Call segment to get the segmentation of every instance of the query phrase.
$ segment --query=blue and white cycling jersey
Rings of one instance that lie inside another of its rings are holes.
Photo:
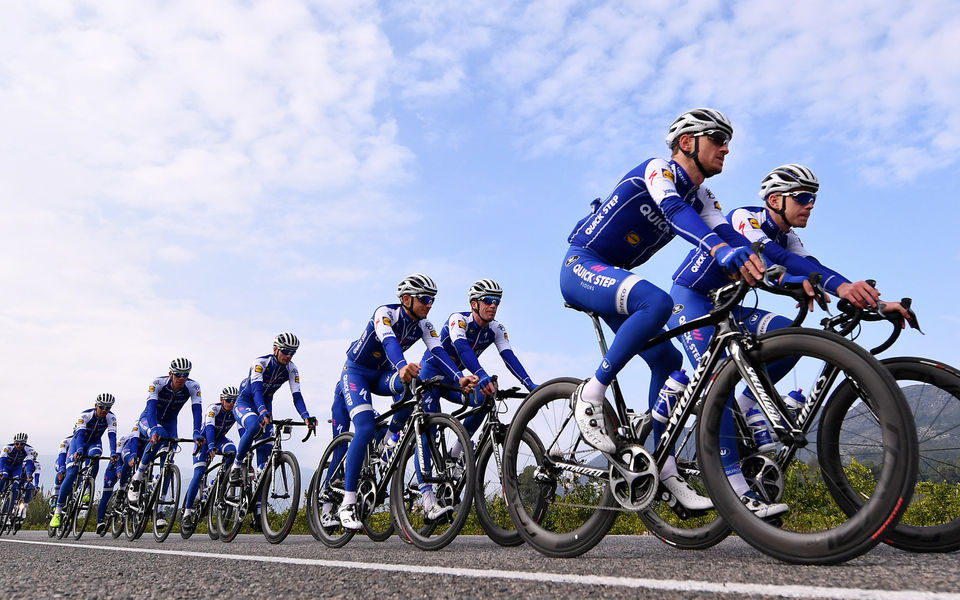
[[[0,471],[4,472],[10,475],[21,472],[21,469],[25,469],[28,477],[32,475],[37,464],[38,460],[38,453],[29,445],[24,443],[23,447],[19,449],[12,443],[5,446],[0,452]]]
[[[140,416],[141,423],[146,425],[145,435],[158,426],[168,429],[171,425],[175,431],[167,431],[171,436],[176,434],[176,423],[178,414],[187,401],[191,400],[194,417],[194,432],[196,436],[200,433],[202,404],[200,385],[195,381],[188,378],[183,387],[178,390],[172,389],[172,378],[168,375],[157,377],[148,388],[148,395],[146,407]]]
[[[753,206],[735,209],[728,214],[730,225],[750,242],[762,242],[764,246],[764,255],[768,263],[783,265],[793,275],[806,276],[815,271],[821,272],[824,277],[821,283],[826,291],[834,295],[841,284],[850,282],[845,277],[823,265],[806,250],[798,236],[792,228],[785,232],[777,225],[766,208]],[[708,251],[693,249],[674,274],[675,283],[704,294],[729,282],[729,278]]]
[[[400,304],[387,304],[377,308],[360,337],[351,345],[347,352],[347,360],[359,366],[377,371],[398,370],[405,366],[408,362],[402,354],[419,340],[423,340],[429,352],[436,355],[441,349],[439,334],[428,319],[417,319],[406,312]],[[450,371],[451,376],[456,374],[447,360],[448,365],[443,365],[443,371]]]
[[[117,423],[116,416],[109,410],[104,417],[97,417],[95,407],[84,411],[80,416],[75,426],[68,454],[72,455],[77,452],[84,452],[93,445],[100,443],[104,432],[108,433],[111,456],[117,453]]]
[[[62,440],[59,446],[56,461],[56,473],[61,473],[65,471],[66,465],[66,458],[74,434],[72,433]]]
[[[204,433],[208,451],[214,450],[217,446],[225,437],[227,432],[232,428],[236,421],[233,411],[229,410],[224,410],[220,402],[211,404],[205,414],[204,425]]]
[[[738,246],[737,239],[729,225],[724,219],[714,195],[706,187],[694,185],[683,168],[674,161],[652,158],[642,163],[624,176],[605,201],[595,200],[592,204],[593,212],[577,223],[568,240],[572,246],[587,249],[610,265],[626,269],[642,264],[678,235],[706,251],[725,241]],[[591,277],[592,273],[585,273],[581,277]]]
[[[293,397],[295,407],[301,417],[305,419],[309,417],[301,391],[299,373],[297,368],[292,361],[285,365],[280,364],[272,354],[268,354],[255,359],[249,370],[248,375],[240,384],[238,397],[234,411],[239,420],[248,411],[259,412],[265,410],[272,412],[272,402],[274,394],[284,383],[288,383]]]
[[[496,320],[490,321],[486,327],[481,326],[473,317],[472,312],[458,312],[450,315],[440,333],[441,344],[443,348],[460,370],[467,369],[479,378],[478,388],[483,388],[490,380],[489,376],[479,363],[478,358],[490,345],[495,345],[508,369],[531,392],[535,385],[514,353],[510,344],[508,335],[504,326]],[[423,361],[434,366],[436,360],[430,351],[424,354]]]

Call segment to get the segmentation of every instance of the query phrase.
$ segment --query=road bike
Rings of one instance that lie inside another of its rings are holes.
[[[443,384],[443,375],[426,380],[413,379],[402,399],[392,405],[390,411],[375,418],[376,429],[382,433],[374,438],[368,446],[358,482],[357,501],[359,517],[368,536],[382,540],[393,533],[382,517],[389,502],[392,525],[403,540],[425,550],[438,550],[450,543],[460,531],[468,516],[474,493],[475,465],[469,437],[459,422],[448,414],[423,412],[422,396],[430,388],[462,392],[462,388]],[[335,437],[323,453],[308,496],[310,530],[318,540],[330,547],[342,547],[357,533],[337,525],[323,527],[321,523],[323,505],[328,504],[335,512],[343,501],[346,449],[353,437],[353,432],[345,432]],[[396,445],[384,460],[385,446],[376,439],[384,437],[393,414],[412,408],[412,412],[400,432]],[[430,485],[438,504],[452,509],[437,520],[427,520],[422,491]],[[455,459],[450,451],[458,444],[463,452]]]
[[[503,447],[508,426],[499,419],[508,412],[507,399],[526,399],[527,393],[521,393],[519,387],[504,389],[497,388],[493,396],[485,396],[479,406],[466,406],[453,412],[452,416],[463,422],[466,418],[479,413],[485,415],[476,433],[476,478],[474,494],[474,504],[479,522],[487,536],[498,545],[510,547],[522,544],[523,539],[510,518],[503,492],[502,477]],[[527,430],[522,437],[517,470],[529,478],[536,469],[544,463],[545,450],[541,441],[532,430]],[[541,517],[547,506],[547,499],[540,494],[537,486],[529,484],[521,487],[528,513],[536,519]],[[495,386],[499,383],[496,375],[491,378]]]
[[[679,505],[659,482],[659,470],[696,419],[697,478],[687,481],[709,493],[719,516],[753,547],[780,560],[804,564],[833,564],[861,555],[879,542],[885,529],[896,523],[911,496],[916,475],[917,437],[911,412],[890,374],[866,351],[836,334],[805,329],[786,329],[755,337],[730,315],[751,288],[739,280],[710,293],[712,312],[653,338],[647,348],[707,325],[717,329],[651,453],[644,445],[642,418],[628,410],[618,385],[611,385],[616,406],[605,407],[606,430],[617,434],[617,452],[608,456],[584,444],[573,416],[571,397],[580,380],[572,378],[555,379],[536,389],[520,407],[508,431],[504,458],[505,492],[511,517],[525,540],[545,555],[562,557],[577,556],[593,547],[606,535],[620,511],[642,511],[658,500],[667,505]],[[743,418],[732,399],[747,387],[781,442],[776,461],[741,448],[741,459],[758,456],[752,485],[775,493],[777,485],[793,485],[824,503],[822,510],[829,518],[810,520],[805,511],[795,511],[782,521],[766,522],[744,505],[726,477],[720,449],[731,443],[750,444],[749,436],[738,435],[736,441],[722,438],[721,420]],[[861,478],[857,492],[866,498],[853,515],[842,510],[848,500],[847,471],[858,468],[856,454],[839,432],[852,408],[867,405],[876,417],[872,431],[885,452]],[[534,519],[520,498],[517,456],[523,431],[531,428],[545,444],[547,461],[532,477],[550,503],[544,515]],[[809,397],[797,416],[791,413],[783,399],[788,391],[768,373],[780,361],[795,361],[797,374],[808,382]],[[803,291],[776,286],[767,278],[757,287],[806,302]],[[842,385],[851,390],[854,400],[849,403],[826,401]],[[784,272],[768,268],[768,278]]]
[[[233,463],[234,452],[223,455],[217,452],[217,456],[221,457],[221,461],[213,462],[205,467],[201,488],[198,492],[193,504],[194,511],[192,515],[193,527],[185,527],[182,519],[180,533],[183,539],[189,539],[203,519],[207,519],[208,536],[213,540],[218,540],[220,535],[216,509],[217,500],[228,486],[229,474],[229,465]],[[211,479],[211,473],[216,473]]]
[[[94,497],[96,486],[94,470],[93,466],[99,461],[110,461],[111,457],[105,457],[100,455],[82,456],[82,463],[72,485],[72,489],[68,495],[61,513],[61,521],[59,527],[55,528],[55,534],[58,539],[63,539],[69,532],[75,540],[79,540],[87,528],[90,518],[96,511],[94,504]]]
[[[28,483],[26,477],[17,477],[7,481],[7,485],[0,499],[0,535],[10,532],[14,536],[22,526],[24,519],[20,514],[27,508],[24,499]]]
[[[252,445],[241,466],[241,483],[229,482],[223,492],[217,492],[214,504],[216,511],[215,519],[221,542],[232,542],[238,534],[245,518],[252,508],[259,508],[259,515],[255,516],[266,539],[273,544],[281,543],[288,535],[294,523],[298,510],[300,498],[300,471],[297,459],[291,452],[282,450],[282,442],[290,438],[293,427],[307,425],[289,418],[273,422],[274,429],[272,435],[257,439]],[[255,450],[266,444],[273,444],[270,453],[263,466],[254,475],[253,460]],[[306,442],[316,431],[312,427],[301,441]]]
[[[148,522],[152,524],[154,539],[159,543],[165,541],[173,529],[179,512],[181,477],[179,468],[174,461],[175,455],[180,452],[179,443],[194,445],[194,439],[182,438],[160,437],[157,444],[162,445],[144,472],[143,486],[137,503],[127,502],[124,526],[128,539],[136,540],[145,532]],[[135,474],[139,460],[132,470]]]

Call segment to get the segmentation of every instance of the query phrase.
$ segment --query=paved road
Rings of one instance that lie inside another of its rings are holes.
[[[610,536],[592,551],[576,559],[549,559],[526,547],[500,548],[484,537],[462,536],[441,552],[422,552],[394,538],[379,544],[357,537],[339,551],[325,548],[308,536],[292,536],[279,546],[270,545],[260,536],[241,535],[231,544],[211,541],[201,534],[186,542],[174,534],[163,545],[144,539],[132,543],[88,534],[78,542],[50,540],[44,532],[21,531],[17,536],[0,538],[0,552],[7,575],[2,598],[137,598],[141,599],[208,598],[390,598],[461,599],[605,598],[812,598],[925,600],[960,600],[960,553],[944,555],[913,555],[882,546],[844,565],[829,567],[802,567],[783,564],[760,554],[734,537],[702,553],[675,550],[648,536]]]

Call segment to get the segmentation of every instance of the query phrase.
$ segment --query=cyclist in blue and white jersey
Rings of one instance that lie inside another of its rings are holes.
[[[213,460],[217,452],[225,456],[236,453],[236,445],[226,435],[236,422],[235,417],[233,413],[239,392],[236,387],[231,386],[223,388],[218,403],[211,404],[205,414],[204,427],[204,437],[199,443],[200,449],[193,455],[194,469],[193,477],[186,491],[182,527],[191,531],[196,525],[193,520],[193,505],[198,493],[205,483],[204,479],[208,462]]]
[[[809,295],[813,292],[807,279],[812,272],[820,272],[823,276],[821,285],[830,294],[849,301],[860,308],[876,306],[880,292],[864,281],[852,282],[836,271],[825,266],[804,247],[794,229],[806,227],[819,191],[819,180],[809,168],[798,164],[785,164],[774,169],[762,180],[760,194],[765,206],[752,206],[735,209],[728,216],[731,226],[752,242],[763,242],[764,257],[770,263],[783,265],[788,270],[784,280],[803,281]],[[727,275],[705,251],[693,249],[675,272],[671,294],[676,304],[668,323],[674,327],[709,313],[712,308],[708,292],[729,282]],[[724,466],[732,487],[741,497],[742,502],[761,517],[772,517],[787,511],[789,507],[783,503],[767,503],[751,491],[741,471],[737,443],[730,443],[721,449]],[[762,453],[776,448],[766,420],[751,393],[746,389],[735,398]],[[736,307],[734,313],[747,329],[757,335],[789,326],[791,319],[754,307]],[[704,327],[683,335],[682,344],[691,362],[696,365],[714,333],[714,327]],[[797,363],[786,359],[770,366],[769,375],[777,382]],[[733,418],[725,418],[721,424],[721,439],[736,440]],[[898,303],[888,303],[883,310],[899,311],[908,323],[908,312]]]
[[[167,375],[158,377],[149,385],[146,406],[139,418],[139,428],[141,436],[148,438],[140,463],[128,488],[128,501],[133,504],[137,504],[143,485],[143,481],[146,471],[160,447],[168,445],[159,441],[163,437],[178,438],[177,418],[184,405],[190,400],[193,417],[193,429],[192,436],[194,440],[201,438],[202,418],[202,403],[200,385],[189,376],[193,364],[186,358],[180,357],[172,360]]]
[[[55,463],[55,484],[53,494],[51,501],[51,507],[55,507],[56,503],[56,499],[59,495],[60,488],[66,472],[66,459],[69,448],[72,441],[73,432],[61,441],[58,450],[58,454]]]
[[[496,389],[489,375],[479,362],[478,357],[491,345],[495,346],[508,369],[528,391],[533,391],[536,386],[513,351],[504,325],[495,319],[503,294],[501,286],[493,279],[481,279],[472,284],[468,291],[469,312],[457,312],[450,315],[440,334],[441,345],[459,369],[468,370],[478,377],[477,389],[467,399],[471,406],[482,405],[484,397],[492,396]],[[421,378],[428,379],[443,372],[433,365],[436,360],[428,350],[422,360]],[[428,391],[424,399],[426,412],[439,412],[440,390],[435,388]],[[486,413],[476,413],[465,419],[463,424],[469,435],[473,435],[482,423]],[[443,396],[450,401],[460,403],[464,399],[459,393],[448,392]],[[458,443],[451,451],[451,457],[457,457],[462,451]],[[453,386],[456,382],[448,377],[445,382]]]
[[[80,416],[74,430],[67,457],[65,476],[57,497],[57,504],[50,522],[51,528],[60,526],[62,508],[72,489],[73,484],[79,471],[81,462],[87,460],[87,457],[99,457],[103,454],[102,439],[103,433],[107,431],[112,462],[114,465],[119,457],[116,450],[117,437],[116,418],[111,409],[115,402],[114,396],[109,393],[102,393],[97,396],[94,408],[85,410]],[[91,466],[91,474],[95,478],[100,463],[95,460]]]
[[[310,416],[300,389],[299,371],[291,359],[299,348],[299,340],[293,333],[285,332],[277,335],[274,340],[272,353],[256,358],[250,368],[247,377],[240,383],[238,399],[233,410],[236,421],[243,432],[237,445],[237,453],[231,473],[231,483],[241,483],[241,465],[254,441],[261,437],[271,437],[273,432],[272,422],[273,398],[276,391],[285,383],[289,385],[295,408],[300,416],[311,430],[316,429],[317,419]],[[272,448],[272,444],[263,444],[257,448],[257,466],[262,468]]]
[[[5,446],[0,452],[0,493],[5,491],[8,482],[12,481],[13,490],[17,490],[21,484],[21,480],[26,481],[32,480],[36,469],[39,463],[37,453],[27,442],[28,436],[25,432],[15,434],[12,443]]]
[[[670,373],[682,366],[682,355],[670,342],[640,352],[647,342],[664,328],[674,303],[667,293],[629,270],[642,264],[677,235],[716,257],[722,267],[755,283],[764,270],[761,260],[750,251],[748,243],[725,221],[713,194],[700,184],[721,172],[733,129],[728,119],[717,110],[696,108],[675,119],[665,139],[673,154],[670,161],[654,158],[645,161],[625,175],[606,199],[593,201],[592,212],[578,222],[568,239],[570,246],[561,268],[560,283],[564,301],[580,308],[598,313],[617,334],[594,375],[574,392],[574,414],[585,441],[605,453],[614,453],[617,445],[604,426],[603,409],[605,391],[614,378],[634,355],[639,355],[651,367],[650,407]],[[660,474],[663,485],[689,510],[705,509],[713,506],[709,499],[699,495],[680,477],[672,456]]]
[[[119,482],[119,491],[123,493],[131,473],[136,458],[141,456],[148,440],[140,434],[139,421],[127,430],[126,434],[118,440],[117,447],[120,454],[119,460],[112,463],[108,466],[104,474],[103,485],[103,490],[97,512],[97,526],[96,531],[98,535],[103,536],[107,532],[105,520],[107,506],[114,492],[114,488]]]
[[[330,503],[323,504],[320,521],[324,527],[335,526],[339,522],[345,529],[358,530],[362,527],[356,508],[356,490],[367,446],[375,434],[375,418],[371,395],[390,396],[396,401],[403,397],[404,385],[420,374],[421,364],[407,361],[403,353],[421,339],[437,361],[436,365],[439,370],[469,389],[475,385],[477,377],[463,375],[442,348],[437,331],[427,317],[437,292],[436,284],[430,277],[417,273],[404,278],[398,285],[397,293],[400,303],[383,305],[377,308],[359,338],[349,348],[341,377],[336,386],[332,411],[333,437],[348,430],[352,419],[356,433],[346,449],[344,499],[335,517]],[[428,518],[435,518],[440,509],[431,490],[424,490],[424,502]],[[403,411],[394,415],[387,436],[400,430],[410,413]],[[341,456],[334,456],[331,465],[338,463]]]

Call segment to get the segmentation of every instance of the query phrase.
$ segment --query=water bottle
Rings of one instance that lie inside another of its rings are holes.
[[[384,462],[388,462],[396,446],[399,439],[400,432],[395,432],[386,437],[384,441],[382,455]]]
[[[652,417],[659,422],[666,423],[669,419],[677,400],[683,393],[689,381],[684,370],[679,370],[670,374],[660,392],[652,410]]]
[[[805,404],[805,397],[802,393],[802,389],[798,389],[788,393],[788,395],[783,397],[784,402],[790,412],[792,418],[795,419]]]

